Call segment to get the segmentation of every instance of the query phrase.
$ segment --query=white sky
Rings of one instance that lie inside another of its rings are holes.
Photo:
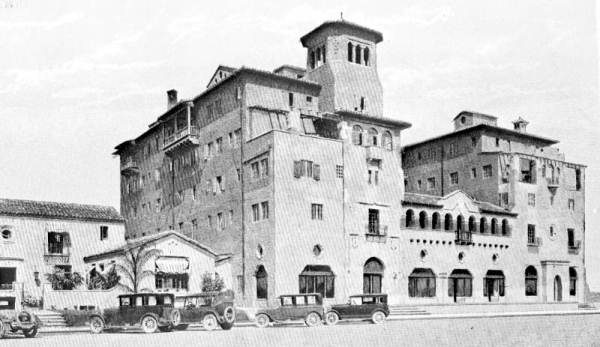
[[[255,67],[270,70],[284,63],[304,66],[305,54],[298,38],[325,20],[338,19],[341,11],[346,19],[382,31],[385,40],[378,46],[379,72],[384,88],[385,116],[410,121],[414,127],[404,132],[404,144],[450,131],[452,117],[464,109],[497,115],[501,126],[509,127],[519,115],[530,121],[529,132],[561,140],[558,146],[567,156],[567,160],[588,165],[586,191],[588,279],[593,290],[600,290],[600,255],[594,251],[600,246],[599,226],[600,176],[596,150],[600,149],[600,131],[598,115],[598,51],[594,0],[531,1],[390,1],[386,4],[353,0],[335,1],[310,0],[301,2],[267,1],[256,2],[208,1],[138,1],[58,2],[23,0],[0,0],[0,197],[105,204],[119,207],[119,162],[111,156],[114,145],[140,134],[166,107],[166,90],[176,88],[184,98],[199,94],[218,64]]]

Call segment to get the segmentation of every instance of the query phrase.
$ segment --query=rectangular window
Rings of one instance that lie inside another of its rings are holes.
[[[575,208],[575,203],[574,199],[568,199],[568,209],[570,210],[574,210]]]
[[[499,205],[503,207],[504,207],[508,206],[509,202],[509,195],[506,191],[505,193],[499,193]]]
[[[431,177],[427,179],[427,185],[428,190],[434,190],[436,188],[436,184],[435,177]]]
[[[537,244],[536,240],[535,225],[529,224],[528,225],[528,244],[531,245],[535,245]]]
[[[241,144],[241,138],[242,132],[241,134],[241,129],[238,129],[234,131],[234,138],[236,146]]]
[[[269,171],[268,158],[263,158],[265,159],[260,160],[260,176],[262,177],[266,177],[269,175]]]
[[[306,176],[311,177],[313,176],[313,161],[303,160],[304,165],[305,163]]]
[[[580,170],[579,168],[575,170],[576,188],[576,190],[581,190],[582,185],[581,180],[581,168]]]
[[[240,169],[236,169],[237,178],[238,182],[241,181],[241,171]]]
[[[222,153],[223,150],[222,145],[222,137],[220,137],[216,139],[215,146],[215,150],[217,154]]]
[[[233,223],[234,214],[233,210],[229,210],[229,215],[228,222],[229,220],[229,225],[232,225]]]
[[[422,182],[419,178],[419,180],[417,180],[417,189],[420,190],[421,190],[422,186]]]
[[[568,245],[568,247],[575,247],[575,238],[574,229],[567,229]]]
[[[336,177],[339,178],[343,178],[344,176],[344,166],[342,165],[336,165]]]
[[[380,234],[379,212],[379,210],[377,209],[369,209],[368,212],[368,233],[371,234]]]
[[[198,230],[198,226],[197,219],[193,219],[192,222],[192,230],[194,231]]]
[[[197,196],[197,186],[195,185],[193,185],[192,190],[192,200],[195,200]]]
[[[288,93],[288,98],[289,106],[292,107],[294,106],[294,94],[292,93]]]
[[[208,219],[207,224],[208,222],[208,228],[211,229],[212,229],[213,226],[212,217],[211,215],[208,215]]]
[[[213,157],[215,153],[214,152],[214,146],[213,142],[209,142],[207,148],[207,155],[209,158]]]
[[[176,290],[180,289],[187,290],[188,288],[188,274],[173,274],[157,273],[155,276],[155,288],[158,289],[176,289]]]
[[[262,219],[268,219],[269,217],[269,203],[265,201],[261,203],[262,217]]]
[[[525,158],[521,158],[520,161],[520,181],[526,183],[534,183],[536,182],[535,175],[536,169],[536,165],[534,160],[530,160]]]
[[[458,172],[452,172],[454,173],[450,173],[450,185],[457,185],[458,183]]]
[[[217,222],[218,230],[222,231],[223,230],[225,229],[225,224],[222,211],[221,213],[220,211],[218,214],[217,212]]]
[[[233,134],[234,133],[230,132],[228,134],[228,142],[230,147],[234,147],[234,143],[235,143],[233,139]]]
[[[495,143],[496,147],[499,147],[500,145],[500,140],[497,136],[495,139]]]
[[[108,226],[100,226],[100,239],[101,241],[107,239],[108,237]]]
[[[323,205],[321,204],[311,204],[311,216],[312,220],[323,220]]]
[[[473,179],[477,178],[477,169],[475,168],[471,168],[471,178]]]
[[[489,178],[493,176],[492,166],[490,165],[486,165],[484,166],[483,167],[483,178]]]
[[[369,169],[368,172],[368,184],[378,185],[378,173],[379,171],[375,169]]]
[[[217,99],[215,102],[215,111],[217,115],[221,115],[223,114],[222,103],[221,99]]]
[[[251,165],[251,170],[252,178],[258,178],[260,177],[260,173],[259,162],[253,162]]]
[[[533,193],[528,193],[528,205],[531,206],[535,206],[536,198],[535,194]]]
[[[160,212],[160,211],[162,207],[162,203],[161,198],[157,198],[156,201],[155,206],[155,210],[156,212]]]
[[[252,210],[253,222],[256,222],[260,220],[260,213],[259,204],[253,204],[252,206]]]
[[[325,298],[334,298],[334,289],[335,277],[332,275],[299,275],[299,293],[319,293]],[[309,295],[308,299],[309,301],[311,297]]]

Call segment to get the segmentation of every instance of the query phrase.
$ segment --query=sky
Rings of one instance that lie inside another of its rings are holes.
[[[363,1],[225,1],[66,1],[0,0],[0,197],[112,205],[119,208],[119,161],[111,155],[115,145],[142,133],[166,108],[166,90],[175,88],[184,99],[201,93],[218,64],[247,66],[270,70],[283,64],[305,65],[305,52],[298,39],[323,21],[343,18],[382,31],[385,40],[378,45],[378,68],[384,91],[385,116],[408,121],[414,125],[402,135],[405,144],[452,131],[451,119],[463,109],[496,115],[500,126],[511,127],[511,121],[520,116],[530,121],[528,132],[560,140],[558,146],[569,161],[588,165],[586,172],[586,256],[590,288],[600,291],[600,255],[594,251],[600,246],[600,169],[596,151],[600,148],[600,120],[598,116],[598,11],[593,0],[422,1],[404,0],[372,3]]]

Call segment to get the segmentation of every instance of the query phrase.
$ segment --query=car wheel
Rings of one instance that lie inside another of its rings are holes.
[[[225,322],[223,322],[219,324],[222,329],[225,330],[230,330],[233,326],[234,324],[233,323],[229,323],[224,321]]]
[[[23,330],[23,333],[26,338],[32,338],[36,336],[38,328],[35,326],[31,328],[26,330]]]
[[[263,328],[267,327],[270,321],[269,317],[265,314],[258,314],[255,319],[255,322],[258,328]]]
[[[172,326],[176,326],[180,324],[181,322],[181,312],[178,310],[176,309],[171,312],[171,324]]]
[[[326,315],[325,320],[326,324],[331,326],[336,325],[339,321],[339,315],[335,312],[328,312]]]
[[[170,325],[166,325],[168,326],[159,326],[159,331],[164,332],[171,332],[173,329],[174,328]]]
[[[308,314],[305,319],[305,322],[308,327],[313,327],[318,325],[321,321],[321,317],[316,312],[312,312]]]
[[[152,316],[147,316],[142,319],[141,325],[142,329],[145,333],[153,333],[157,331],[158,329],[158,323],[156,319]]]
[[[382,324],[386,319],[386,315],[381,311],[377,311],[373,313],[371,319],[374,324]]]
[[[175,330],[182,331],[187,329],[189,325],[187,324],[181,324],[174,327]]]
[[[90,329],[92,333],[96,334],[101,333],[104,329],[105,325],[103,320],[99,317],[92,317],[90,320]]]
[[[224,309],[223,314],[224,321],[231,324],[235,321],[235,311],[233,306],[228,306]]]
[[[206,315],[205,315],[202,321],[203,326],[205,330],[210,331],[217,329],[218,323],[217,319],[215,315],[211,313],[210,313]]]
[[[0,318],[0,339],[4,337],[5,333],[5,328],[4,323]]]

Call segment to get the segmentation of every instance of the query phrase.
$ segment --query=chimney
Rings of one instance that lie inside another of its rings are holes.
[[[516,131],[525,133],[526,132],[526,128],[529,123],[529,122],[525,120],[521,117],[520,116],[517,120],[513,121],[514,129]]]
[[[177,94],[177,90],[173,89],[167,91],[168,103],[168,109],[172,108],[176,103],[177,105],[178,99]]]

